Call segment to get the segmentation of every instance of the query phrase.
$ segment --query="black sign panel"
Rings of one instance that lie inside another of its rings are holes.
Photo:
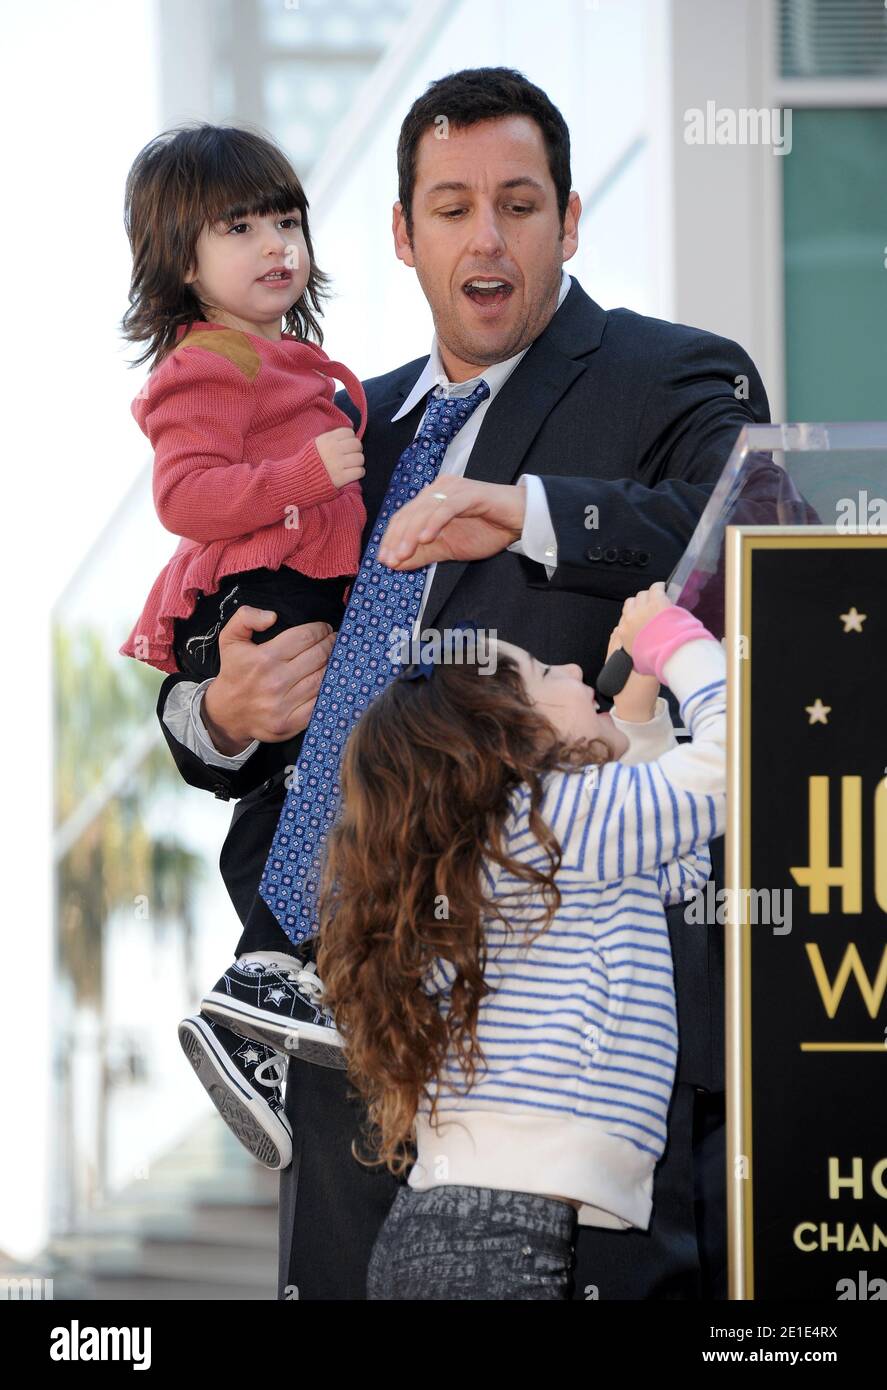
[[[730,666],[730,819],[727,848],[729,1103],[731,1297],[756,1299],[887,1300],[887,536],[735,527],[729,534],[727,642]]]

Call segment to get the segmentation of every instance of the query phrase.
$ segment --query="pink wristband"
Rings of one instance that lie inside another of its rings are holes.
[[[645,624],[634,640],[632,655],[634,668],[640,675],[655,675],[662,683],[664,665],[675,651],[689,641],[699,639],[717,640],[697,618],[678,605],[659,612]]]

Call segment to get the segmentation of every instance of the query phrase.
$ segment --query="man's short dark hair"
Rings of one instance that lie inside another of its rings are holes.
[[[460,70],[433,82],[413,104],[402,123],[397,148],[398,196],[404,211],[407,234],[412,239],[412,201],[415,185],[418,144],[424,132],[445,117],[450,128],[466,128],[483,121],[516,115],[529,117],[539,126],[545,146],[549,168],[555,186],[561,227],[564,221],[571,185],[569,130],[561,114],[545,93],[518,71],[503,66]]]

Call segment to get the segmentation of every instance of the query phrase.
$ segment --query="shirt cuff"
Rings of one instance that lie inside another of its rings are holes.
[[[557,567],[557,543],[544,488],[540,478],[535,475],[523,474],[518,480],[517,486],[523,484],[527,493],[524,523],[521,538],[506,548],[514,553],[521,554],[545,566],[547,578],[551,578]]]
[[[163,722],[178,741],[186,747],[207,765],[235,770],[242,766],[260,744],[256,739],[240,753],[232,756],[223,755],[213,745],[200,715],[203,694],[210,683],[208,679],[199,684],[187,681],[178,682],[172,687],[163,710]]]
[[[629,747],[619,760],[623,764],[632,765],[652,762],[677,745],[677,741],[667,702],[664,697],[658,696],[653,717],[644,724],[621,719],[611,710],[611,717],[614,725],[624,733],[629,741]]]
[[[228,756],[221,754],[211,741],[201,716],[203,696],[211,681],[211,677],[198,685],[192,695],[190,707],[190,718],[197,738],[204,751],[200,754],[204,761],[216,766],[239,768],[259,746],[259,740],[254,740],[243,750],[239,754]]]

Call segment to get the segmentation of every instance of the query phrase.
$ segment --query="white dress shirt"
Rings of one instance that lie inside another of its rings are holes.
[[[421,400],[431,392],[461,397],[469,395],[482,380],[488,384],[490,394],[476,409],[448,446],[437,477],[463,476],[486,411],[530,346],[503,362],[487,365],[478,375],[464,382],[450,383],[443,369],[437,339],[434,333],[427,363],[401,406],[391,420],[392,424],[409,414]],[[234,770],[240,767],[259,746],[256,739],[238,755],[224,756],[213,746],[201,717],[203,693],[211,681],[199,683],[180,681],[171,690],[164,708],[163,721],[177,739],[207,764]],[[557,566],[557,544],[543,485],[537,475],[521,474],[517,481],[528,492],[521,538],[506,548],[544,564],[549,579]],[[419,610],[413,630],[414,639],[419,637],[422,619],[436,568],[436,562],[428,566]],[[571,286],[571,278],[563,268],[556,312],[561,306]]]

